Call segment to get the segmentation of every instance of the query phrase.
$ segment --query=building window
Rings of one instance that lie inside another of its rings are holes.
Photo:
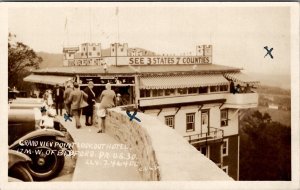
[[[188,94],[194,94],[198,93],[197,88],[188,88]]]
[[[150,90],[142,89],[144,90],[140,90],[140,96],[141,98],[146,97],[150,97]]]
[[[165,89],[165,96],[171,96],[175,95],[175,89]]]
[[[208,87],[206,86],[204,87],[199,87],[199,94],[206,93],[208,93]]]
[[[100,52],[97,52],[97,56],[100,56]]]
[[[195,129],[195,113],[187,113],[186,116],[186,131],[194,131]]]
[[[96,47],[93,47],[93,51],[96,51]]]
[[[182,95],[183,94],[187,94],[187,88],[179,88],[178,90],[178,94]]]
[[[155,89],[153,90],[152,91],[152,96],[155,97],[159,96],[163,96],[163,89]]]
[[[87,52],[85,54],[87,57]]]
[[[174,119],[175,121],[175,116],[173,115],[169,116],[165,116],[165,124],[170,127],[174,129],[175,128],[175,124]]]
[[[209,158],[209,146],[203,146],[199,148],[199,151],[204,155]]]
[[[228,139],[224,139],[223,141],[222,148],[222,156],[228,156],[228,148],[229,146]]]
[[[228,91],[228,85],[221,85],[220,87],[220,91]]]
[[[123,48],[121,48],[121,52],[123,52]]]
[[[70,53],[68,53],[68,54],[70,58],[72,54]]]
[[[228,126],[228,109],[224,109],[220,111],[221,115],[221,127],[226,126]]]
[[[89,56],[93,55],[91,54],[93,53],[89,52]]]
[[[210,86],[210,92],[215,92],[219,91],[219,86]]]
[[[84,56],[84,53],[81,53],[81,56]]]
[[[222,169],[227,175],[228,173],[228,166],[223,166]]]

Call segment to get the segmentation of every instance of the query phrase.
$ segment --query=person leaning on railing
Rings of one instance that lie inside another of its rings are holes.
[[[106,113],[108,108],[111,108],[116,106],[116,95],[114,91],[112,90],[111,89],[111,85],[112,84],[108,83],[106,85],[106,90],[102,91],[101,95],[100,96],[100,106],[97,114],[98,114],[99,117],[101,117],[101,124],[99,129],[98,132],[99,133],[105,132],[105,121]]]

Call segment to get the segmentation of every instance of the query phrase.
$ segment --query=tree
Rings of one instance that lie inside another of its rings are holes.
[[[261,112],[255,111],[244,117],[241,121],[240,144],[240,180],[291,180],[291,131],[290,127],[282,125],[281,123],[271,121],[271,116],[267,113],[262,114]]]
[[[37,55],[33,49],[21,42],[15,42],[16,35],[9,33],[8,40],[8,83],[9,87],[13,87],[14,86],[18,89],[25,90],[28,85],[24,85],[23,78],[30,74],[30,69],[37,69],[39,68],[39,64],[42,62],[42,58],[38,56]]]

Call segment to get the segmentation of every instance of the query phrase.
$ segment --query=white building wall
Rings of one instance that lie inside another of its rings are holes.
[[[221,105],[219,104],[215,106],[210,108],[210,127],[220,128],[220,111],[219,106]]]
[[[220,128],[224,130],[224,136],[229,136],[238,134],[238,114],[237,109],[229,109],[228,112],[228,117],[229,121],[228,122],[228,126],[227,126],[222,127]]]
[[[177,110],[177,108],[164,108],[161,112],[158,117],[158,119],[164,123],[165,123],[165,116],[173,115],[175,115],[175,129],[177,132],[183,136],[197,134],[201,133],[201,110],[198,111],[198,106],[187,106],[181,108],[176,115],[175,114]],[[221,127],[221,119],[220,110],[219,108],[220,104],[214,104],[210,105],[207,105],[203,106],[202,110],[209,110],[209,126],[224,130],[224,136],[229,136],[238,134],[238,114],[235,109],[229,109],[228,112],[228,126]],[[189,113],[195,113],[195,131],[186,131],[186,114]],[[145,113],[157,117],[158,112],[161,110],[157,109],[154,109],[156,110],[146,110]],[[207,132],[206,128],[202,128],[202,132]]]
[[[198,106],[188,106],[186,107],[182,107],[178,112],[176,115],[175,114],[177,110],[177,108],[164,108],[158,116],[157,115],[160,110],[159,109],[151,110],[146,110],[145,113],[154,116],[158,117],[158,119],[164,123],[165,123],[165,116],[173,115],[175,115],[175,128],[176,131],[183,136],[197,134],[201,133],[201,109],[198,113]],[[238,114],[235,109],[229,109],[228,112],[228,126],[225,126],[221,127],[220,122],[221,121],[220,114],[219,105],[210,105],[202,108],[202,110],[209,110],[209,126],[212,127],[218,128],[224,130],[224,136],[229,136],[238,134]],[[186,131],[186,114],[189,113],[195,113],[195,131]],[[202,132],[207,132],[206,128],[202,128]]]

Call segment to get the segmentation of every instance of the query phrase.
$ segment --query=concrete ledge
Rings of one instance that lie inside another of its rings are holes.
[[[137,155],[138,165],[140,175],[143,180],[153,181],[176,180],[233,180],[214,163],[198,151],[174,130],[160,122],[157,118],[138,112],[136,116],[142,122],[138,122],[135,120],[131,121],[124,110],[122,112],[120,108],[114,108],[109,110],[106,119],[106,132],[119,141],[131,148],[131,152]]]

